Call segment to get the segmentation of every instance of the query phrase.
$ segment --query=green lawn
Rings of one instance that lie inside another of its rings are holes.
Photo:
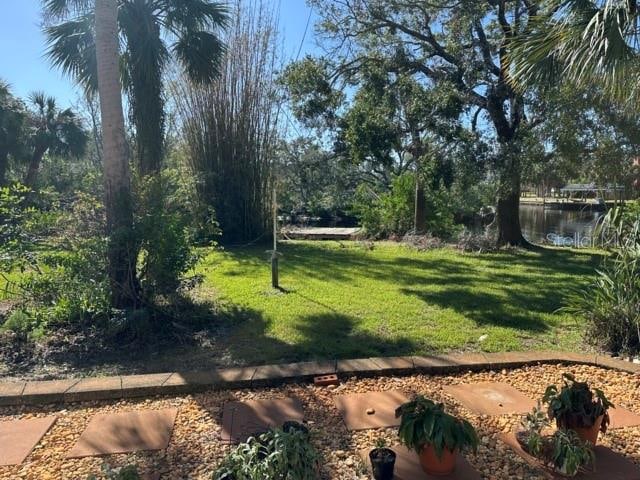
[[[572,290],[588,282],[599,259],[598,254],[553,250],[475,255],[463,254],[451,249],[418,252],[397,244],[377,243],[372,251],[357,243],[317,242],[290,242],[282,246],[283,256],[280,268],[282,292],[270,289],[269,256],[263,247],[210,253],[199,267],[205,276],[205,289],[220,301],[220,309],[224,322],[226,354],[238,361],[253,364],[321,358],[351,358],[384,355],[425,354],[436,352],[470,350],[581,349],[581,325],[570,315],[555,312],[563,306]],[[485,342],[478,342],[481,335],[487,335]]]

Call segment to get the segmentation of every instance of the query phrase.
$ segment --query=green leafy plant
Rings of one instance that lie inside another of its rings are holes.
[[[386,448],[388,447],[387,442],[385,438],[383,437],[379,437],[375,440],[374,444],[375,448],[379,449]]]
[[[563,373],[564,384],[560,389],[555,385],[548,386],[543,397],[543,403],[548,404],[548,415],[551,420],[555,420],[559,428],[563,429],[576,428],[589,428],[593,426],[598,418],[602,415],[603,419],[600,428],[601,433],[606,433],[609,422],[608,409],[614,407],[601,390],[597,389],[591,390],[587,382],[577,382],[571,374]]]
[[[609,212],[597,229],[597,234],[606,242],[614,245],[611,255],[606,258],[597,272],[595,280],[584,290],[572,296],[566,311],[585,318],[587,325],[587,339],[598,346],[616,354],[623,353],[636,354],[640,352],[640,206],[630,206],[626,210],[616,209]]]
[[[399,437],[403,444],[419,453],[420,453],[425,445],[433,445],[436,455],[440,458],[445,448],[450,451],[459,450],[469,447],[475,450],[479,442],[476,431],[470,423],[463,419],[459,419],[445,412],[443,404],[437,404],[421,395],[417,395],[415,399],[402,405],[396,409],[395,415],[402,418],[399,430]]]
[[[288,428],[288,432],[281,429],[274,429],[255,437],[251,437],[246,442],[241,444],[226,456],[213,476],[213,480],[314,480],[318,478],[318,455],[309,438],[309,434],[302,429]]]
[[[544,430],[550,426],[550,420],[539,404],[521,420],[522,429],[516,435],[519,442],[528,453],[542,461],[560,473],[567,476],[575,476],[579,470],[594,462],[594,455],[591,445],[581,440],[575,431],[560,429],[549,435],[544,435]]]
[[[581,468],[587,467],[595,462],[595,456],[591,445],[581,440],[573,430],[557,430],[550,439],[551,454],[549,460],[555,469],[561,474],[569,476],[575,476]]]
[[[550,423],[547,413],[542,410],[540,403],[529,413],[525,416],[521,422],[524,440],[520,442],[524,444],[526,450],[534,456],[538,457],[542,454],[544,446],[543,435],[543,430],[548,427],[549,427]]]
[[[102,469],[102,473],[107,480],[140,480],[141,478],[136,466],[132,465],[125,466],[120,468],[113,468],[107,464],[103,464]],[[88,476],[87,480],[97,480],[98,476],[92,474]]]

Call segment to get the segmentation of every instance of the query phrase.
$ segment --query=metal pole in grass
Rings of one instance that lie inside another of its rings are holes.
[[[273,192],[272,208],[273,210],[273,249],[271,253],[271,273],[272,287],[275,289],[279,289],[279,278],[278,263],[277,240],[277,191],[274,185]]]

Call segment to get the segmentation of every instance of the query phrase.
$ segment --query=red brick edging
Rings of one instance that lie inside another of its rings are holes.
[[[315,376],[334,373],[340,376],[354,375],[367,376],[420,373],[437,374],[468,370],[478,370],[512,368],[543,363],[566,363],[591,365],[620,370],[631,373],[640,373],[640,365],[603,355],[584,354],[544,351],[546,352],[478,353],[424,356],[391,357],[283,364],[236,368],[224,368],[201,372],[167,373],[29,382],[0,383],[0,406],[27,405],[102,400],[188,393],[214,388],[223,389],[275,386],[288,381],[307,380]]]

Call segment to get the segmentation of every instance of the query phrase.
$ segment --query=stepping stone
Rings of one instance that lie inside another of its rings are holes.
[[[66,458],[78,458],[119,453],[127,453],[139,451],[160,450],[167,448],[171,437],[177,413],[177,409],[137,411],[111,414],[102,414],[94,416],[72,449],[68,454]]]
[[[221,441],[225,443],[238,443],[246,441],[249,437],[257,433],[261,433],[269,428],[280,427],[285,421],[293,421],[302,422],[304,418],[303,406],[298,400],[291,398],[284,399],[254,400],[243,402],[227,402],[224,406],[223,411]]]
[[[46,417],[21,420],[6,421],[0,422],[0,466],[15,465],[21,465],[38,443],[56,421],[57,417]]]
[[[463,455],[458,454],[456,458],[456,468],[451,475],[441,476],[430,475],[424,472],[419,462],[418,455],[413,451],[401,445],[390,447],[396,454],[396,460],[393,480],[482,480],[481,476],[469,463]],[[367,466],[369,473],[371,470],[371,465],[369,455],[370,449],[364,449],[359,452],[360,457]]]
[[[334,403],[341,414],[346,425],[349,430],[360,430],[398,426],[400,423],[400,419],[395,417],[395,409],[410,399],[405,394],[399,391],[387,391],[385,392],[372,392],[361,394],[357,394],[343,395],[334,397]]]
[[[609,429],[614,429],[630,427],[635,427],[640,426],[640,415],[620,407],[609,409],[609,413],[610,419]]]
[[[595,471],[582,472],[572,478],[587,480],[640,480],[640,467],[622,455],[617,453],[606,447],[602,446],[595,446]],[[549,480],[559,480],[568,478],[558,474],[544,465],[536,458],[527,453],[521,446],[513,432],[500,434],[499,438],[506,444],[527,463],[535,468],[541,469]]]
[[[468,409],[477,414],[494,416],[506,414],[522,414],[530,412],[537,404],[535,401],[529,398],[519,391],[507,384],[503,383],[499,383],[485,382],[486,383],[465,384],[446,386],[443,391],[451,396]]]

